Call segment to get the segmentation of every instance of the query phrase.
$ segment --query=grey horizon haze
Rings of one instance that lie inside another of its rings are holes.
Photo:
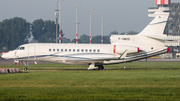
[[[155,6],[154,2],[156,1],[154,0],[66,0],[64,1],[62,0],[62,29],[64,33],[66,38],[74,39],[76,36],[76,24],[75,26],[76,18],[76,14],[75,7],[72,6],[75,4],[79,4],[82,6],[78,8],[78,22],[80,23],[78,26],[78,31],[79,37],[84,34],[89,35],[90,13],[86,10],[88,9],[92,9],[96,10],[92,12],[92,36],[99,35],[101,35],[101,18],[99,14],[100,13],[105,13],[104,20],[104,35],[109,35],[111,31],[116,31],[120,33],[126,32],[131,30],[134,31],[139,32],[144,29],[147,24],[154,18],[148,18],[148,9],[149,7],[153,7]],[[27,22],[31,22],[31,23],[35,20],[40,19],[47,20],[51,20],[55,21],[55,10],[57,7],[56,0],[1,0],[0,3],[0,20],[1,22],[6,19],[14,18],[15,17],[20,17],[25,18]],[[180,2],[180,0],[171,0],[172,3],[179,2]]]

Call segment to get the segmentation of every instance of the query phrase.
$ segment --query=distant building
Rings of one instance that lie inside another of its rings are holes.
[[[164,44],[169,47],[170,47],[170,53],[164,54],[160,56],[163,58],[180,58],[180,3],[171,3],[171,0],[155,0],[155,5],[157,5],[159,7],[170,7],[170,14],[168,19],[167,24],[165,28],[164,33],[169,39],[174,39],[178,41],[168,41]],[[153,7],[149,9],[149,16],[151,16],[151,14],[154,8],[155,10],[156,8],[157,7]]]
[[[180,36],[180,3],[171,3],[170,5],[171,11],[170,9],[170,14],[166,28],[164,33],[168,35],[169,36]]]
[[[180,3],[171,3],[170,6],[170,13],[166,27],[164,31],[164,35],[165,34],[167,35],[169,39],[174,39],[179,41],[166,42],[165,45],[169,47],[170,47],[170,51],[173,55],[173,58],[177,58],[176,53],[177,55],[180,51]]]

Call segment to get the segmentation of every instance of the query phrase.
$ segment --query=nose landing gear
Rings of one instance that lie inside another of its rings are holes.
[[[25,61],[23,62],[25,66],[24,71],[28,71],[28,68],[27,68],[29,64],[28,65],[28,61]]]

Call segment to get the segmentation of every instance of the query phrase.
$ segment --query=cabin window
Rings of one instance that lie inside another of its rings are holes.
[[[55,52],[55,49],[53,49],[53,52]]]
[[[75,49],[73,49],[73,52],[75,52]]]
[[[89,51],[90,52],[92,52],[91,48]]]
[[[65,49],[65,52],[67,52],[67,49]]]
[[[51,52],[51,49],[49,49],[49,52]]]
[[[97,51],[98,52],[100,52],[99,48]]]
[[[96,52],[95,48],[93,51]]]
[[[81,52],[84,52],[84,49],[82,49]]]
[[[59,52],[59,49],[57,49],[57,52]]]
[[[86,49],[85,52],[88,52],[88,49]]]
[[[63,52],[63,49],[61,49],[61,52]]]
[[[77,49],[77,52],[79,52],[79,49]]]
[[[69,49],[69,52],[71,52],[71,49]]]

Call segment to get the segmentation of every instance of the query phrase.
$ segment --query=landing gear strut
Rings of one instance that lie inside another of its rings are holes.
[[[102,65],[96,65],[93,63],[89,66],[88,70],[104,70],[104,66]]]
[[[25,61],[23,62],[25,66],[24,71],[28,71],[28,67],[27,69],[28,65],[28,61]]]

